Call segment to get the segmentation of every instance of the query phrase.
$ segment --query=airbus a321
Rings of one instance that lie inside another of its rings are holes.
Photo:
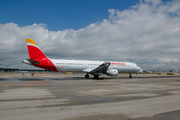
[[[129,73],[129,77],[131,78],[132,77],[131,73],[140,71],[141,69],[137,64],[130,62],[119,62],[103,61],[99,61],[81,60],[71,60],[55,59],[51,59],[45,56],[45,55],[35,42],[34,43],[33,39],[26,39],[27,46],[29,54],[30,59],[23,60],[22,63],[23,63],[37,67],[53,71],[70,72],[82,72],[86,73],[85,78],[89,78],[89,74],[92,74],[96,80],[97,79],[98,79],[101,74],[106,74],[109,76],[117,76],[119,72]]]

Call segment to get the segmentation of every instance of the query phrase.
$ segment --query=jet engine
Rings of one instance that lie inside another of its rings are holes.
[[[109,71],[108,69],[106,74],[109,76],[117,76],[118,74],[118,70],[114,69],[110,69]]]

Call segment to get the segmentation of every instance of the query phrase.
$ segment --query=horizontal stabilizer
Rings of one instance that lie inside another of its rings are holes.
[[[30,61],[28,62],[38,64],[41,63],[32,59],[27,59],[27,61]]]
[[[27,59],[25,60],[24,60],[21,62],[29,65],[32,65],[32,63],[37,64],[41,63],[32,59]]]

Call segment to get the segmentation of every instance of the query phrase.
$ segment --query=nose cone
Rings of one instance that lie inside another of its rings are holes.
[[[141,70],[141,69],[138,65],[136,69],[139,71]]]

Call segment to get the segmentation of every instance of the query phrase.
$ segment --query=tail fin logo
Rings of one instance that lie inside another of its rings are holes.
[[[34,45],[38,47],[38,45],[32,40],[34,39],[26,39],[27,46],[28,45]]]
[[[26,39],[27,46],[29,54],[30,59],[36,59],[43,58],[47,58],[40,48],[38,46],[34,41],[33,39]]]

